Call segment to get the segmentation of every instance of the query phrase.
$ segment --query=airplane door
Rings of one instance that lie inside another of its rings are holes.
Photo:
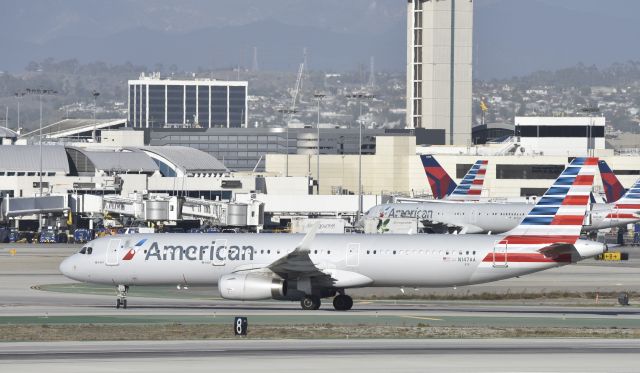
[[[115,266],[119,265],[119,251],[121,243],[121,239],[111,239],[109,242],[106,254],[106,259],[105,264],[109,266]]]
[[[214,253],[212,261],[212,265],[217,266],[225,266],[227,255],[228,257],[227,239],[220,239],[215,241],[214,246]]]
[[[508,242],[503,242],[498,241],[494,244],[493,251],[493,267],[500,268],[504,268],[508,267]]]
[[[470,221],[473,223],[477,223],[478,218],[479,210],[477,206],[473,206],[470,210],[471,214]]]
[[[359,258],[360,244],[358,243],[350,243],[347,248],[346,255],[346,265],[349,266],[357,266],[359,263]]]

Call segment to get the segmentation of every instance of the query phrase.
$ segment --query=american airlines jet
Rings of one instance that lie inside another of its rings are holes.
[[[77,253],[65,259],[59,269],[65,276],[78,281],[116,286],[118,293],[116,307],[127,307],[126,294],[131,285],[217,285],[221,296],[226,299],[243,300],[273,299],[299,301],[304,310],[319,309],[322,298],[332,297],[335,310],[352,309],[353,301],[345,292],[350,288],[399,286],[422,287],[450,287],[490,282],[523,275],[573,263],[605,252],[605,246],[600,243],[579,239],[597,164],[597,158],[576,158],[565,170],[517,227],[503,235],[388,235],[340,234],[314,235],[318,226],[305,236],[281,234],[142,234],[99,238],[90,242]]]
[[[425,225],[459,229],[459,233],[503,233],[516,227],[519,223],[534,207],[534,203],[517,202],[473,201],[469,200],[465,202],[445,199],[440,201],[432,201],[391,203],[374,206],[366,212],[364,218],[415,218]],[[602,181],[607,195],[607,204],[593,203],[583,229],[589,231],[625,226],[640,220],[640,199],[635,199],[635,193],[625,192],[618,180],[603,160],[599,164]],[[429,164],[429,169],[425,165],[425,171],[434,191],[447,185],[451,179],[444,169],[438,164],[432,156],[421,156],[423,163]],[[634,185],[633,189],[640,190],[640,178]],[[436,177],[440,178],[439,183],[435,181]]]

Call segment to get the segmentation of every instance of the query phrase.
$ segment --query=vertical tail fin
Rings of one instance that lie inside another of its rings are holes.
[[[598,164],[599,169],[607,200],[608,203],[612,203],[618,201],[626,193],[624,188],[613,172],[604,160],[600,160]]]
[[[561,243],[575,243],[579,237],[589,202],[592,187],[598,159],[581,157],[574,159],[561,174],[554,183],[538,201],[535,206],[517,227],[506,233],[503,240],[511,244],[522,244],[527,245]]]
[[[432,155],[421,155],[420,157],[435,199],[441,199],[451,194],[457,186],[456,184],[436,160]]]
[[[455,200],[464,200],[468,201],[473,200],[478,200],[481,194],[485,177],[488,161],[486,160],[478,160],[469,170],[460,183],[452,192],[448,199]]]
[[[631,188],[626,191],[623,196],[614,203],[612,211],[606,218],[623,219],[629,219],[629,223],[638,220],[640,209],[640,179],[638,179]]]

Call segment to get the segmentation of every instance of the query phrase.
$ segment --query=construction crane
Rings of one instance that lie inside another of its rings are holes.
[[[289,119],[291,119],[291,117],[296,111],[296,105],[300,90],[302,82],[302,77],[304,69],[304,62],[299,65],[299,67],[296,82],[294,87],[292,91],[291,92],[292,100],[290,108],[290,115]]]

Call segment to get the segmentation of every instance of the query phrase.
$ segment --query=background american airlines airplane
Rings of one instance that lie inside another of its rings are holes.
[[[458,286],[489,282],[522,275],[572,263],[602,253],[605,249],[603,244],[579,239],[597,164],[597,158],[576,158],[516,228],[504,235],[381,235],[348,234],[315,236],[315,229],[305,236],[281,234],[144,234],[101,238],[90,242],[77,253],[63,260],[59,270],[69,278],[85,282],[116,285],[118,290],[117,307],[127,306],[126,295],[130,285],[218,285],[221,297],[239,300],[278,299],[283,300],[300,300],[302,309],[319,309],[322,298],[332,297],[335,310],[349,310],[354,302],[345,292],[348,288],[397,286],[430,287]]]
[[[487,160],[478,160],[469,170],[458,186],[432,155],[421,155],[420,157],[429,183],[434,197],[436,199],[467,201],[479,200],[481,195],[488,162]]]
[[[424,225],[442,229],[456,228],[461,233],[503,233],[516,227],[524,216],[530,212],[534,205],[526,202],[468,201],[452,201],[447,199],[440,201],[432,201],[391,203],[375,206],[367,211],[364,218],[416,218]],[[599,165],[605,190],[622,191],[623,196],[619,198],[619,192],[612,193],[610,198],[619,201],[615,203],[596,203],[591,205],[589,216],[582,229],[589,231],[625,226],[640,220],[640,199],[634,199],[634,193],[625,192],[618,180],[604,162],[604,172],[602,160]],[[431,179],[438,175],[444,175],[444,183],[451,177],[439,166],[433,166],[438,163],[431,157],[429,161],[431,165]]]

